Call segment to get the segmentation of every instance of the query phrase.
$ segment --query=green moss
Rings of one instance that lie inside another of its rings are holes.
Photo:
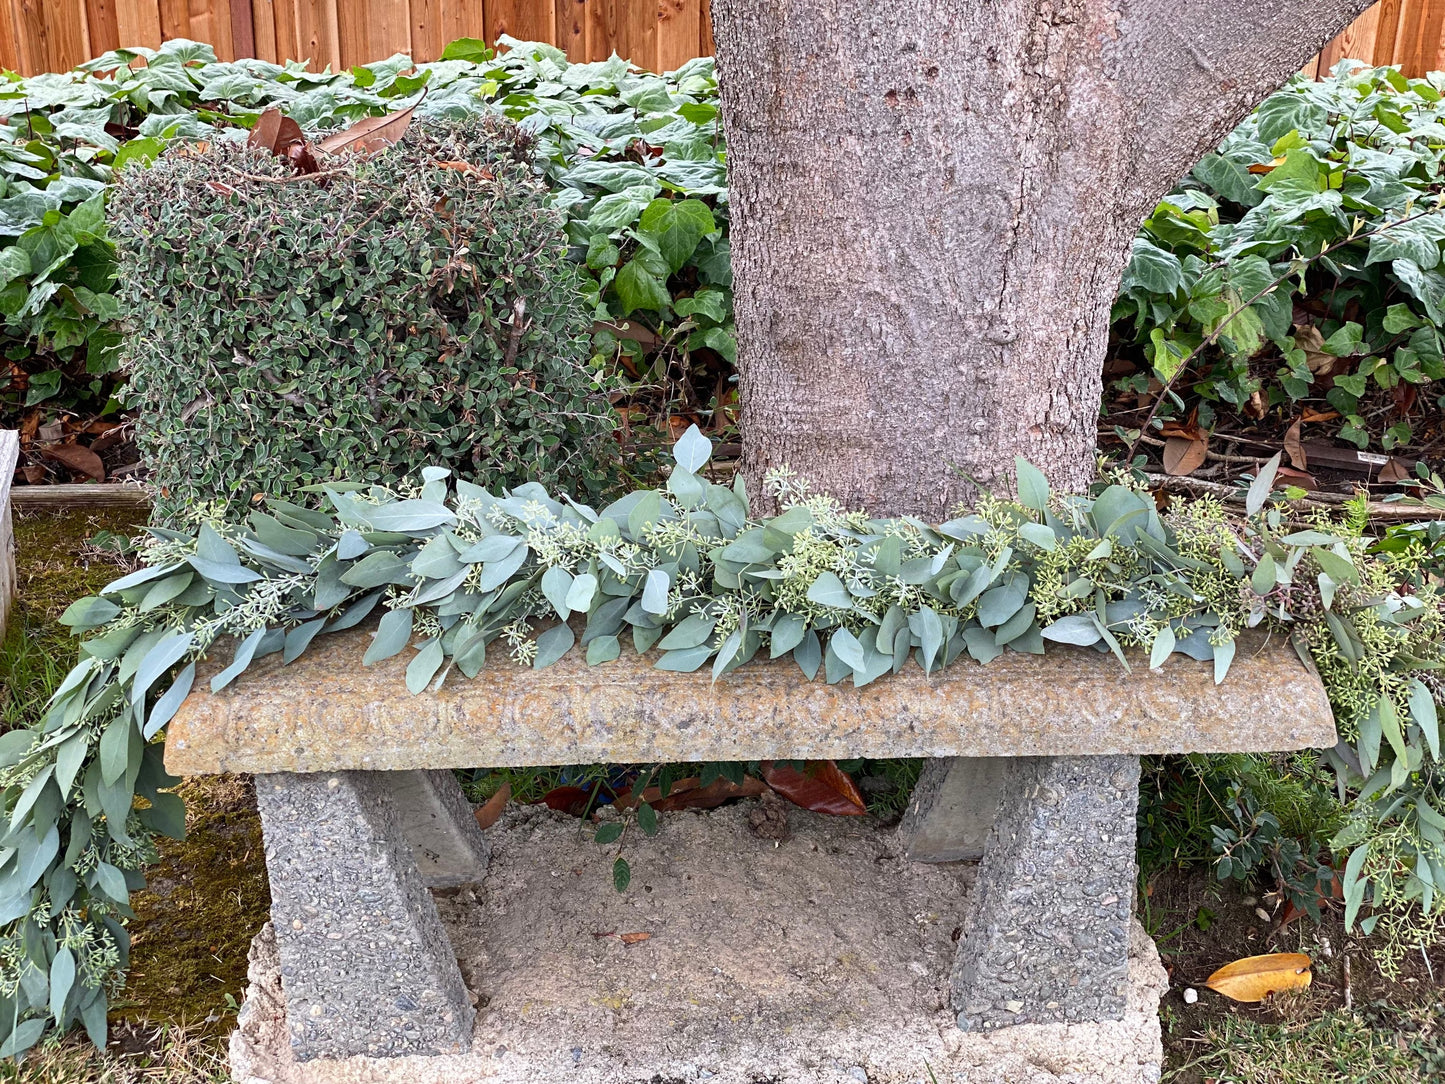
[[[76,659],[77,643],[56,619],[74,599],[99,592],[100,588],[124,573],[118,556],[90,545],[89,540],[103,531],[124,535],[134,532],[143,524],[144,514],[136,509],[20,514],[13,520],[18,579],[17,599],[0,652],[0,730],[33,718]]]
[[[249,777],[222,776],[190,779],[177,790],[186,801],[188,837],[183,841],[161,841],[159,862],[147,871],[148,887],[131,898],[137,917],[130,925],[132,936],[131,966],[123,992],[112,1004],[112,1021],[182,1021],[191,1032],[230,1030],[235,1006],[243,995],[250,942],[268,917],[270,902],[260,825]]]

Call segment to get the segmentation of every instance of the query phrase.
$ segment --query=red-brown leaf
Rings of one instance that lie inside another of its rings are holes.
[[[574,786],[561,786],[550,791],[541,798],[540,803],[552,809],[580,817],[585,810],[590,796],[588,791]]]
[[[99,457],[89,449],[75,444],[42,446],[39,450],[42,455],[63,465],[74,472],[86,474],[97,482],[103,481],[105,477],[104,465]]]
[[[708,809],[715,808],[732,799],[759,796],[767,790],[767,786],[760,780],[750,776],[745,777],[742,784],[735,784],[724,778],[720,778],[705,786],[698,786],[699,779],[679,780],[670,790],[667,797],[648,798],[656,788],[650,788],[643,794],[657,812],[668,812],[686,809]]]
[[[1294,467],[1302,471],[1308,470],[1308,457],[1301,443],[1301,420],[1296,420],[1289,428],[1284,439],[1284,449]]]
[[[347,151],[368,153],[396,143],[406,131],[412,117],[415,105],[400,112],[362,119],[344,130],[332,134],[321,141],[320,148],[326,153],[335,155]]]
[[[511,796],[511,785],[508,781],[494,795],[483,804],[475,809],[474,814],[478,826],[484,830],[493,826],[499,818]]]
[[[1205,463],[1208,444],[1206,439],[1195,439],[1180,436],[1167,438],[1163,452],[1163,461],[1166,472],[1173,476],[1187,476]]]
[[[761,763],[763,778],[774,791],[803,808],[813,811],[835,815],[862,815],[866,813],[866,804],[851,778],[831,760],[808,761],[802,772],[787,764],[768,761]]]

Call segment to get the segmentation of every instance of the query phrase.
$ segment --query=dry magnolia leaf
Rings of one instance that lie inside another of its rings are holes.
[[[484,830],[493,826],[499,818],[511,796],[512,790],[510,782],[507,782],[486,802],[475,809],[474,814],[478,826]]]
[[[105,471],[101,458],[89,449],[75,444],[40,447],[39,452],[45,457],[60,463],[72,471],[86,474],[97,482],[104,481]]]
[[[1257,1002],[1279,991],[1302,989],[1309,986],[1312,980],[1310,956],[1296,953],[1275,953],[1243,958],[1226,965],[1212,974],[1204,985],[1233,1000],[1243,1002]]]
[[[372,152],[396,143],[406,131],[416,107],[412,107],[396,113],[365,118],[345,129],[321,140],[320,148],[328,154],[339,154],[345,151]]]
[[[1308,470],[1308,457],[1301,443],[1301,420],[1296,420],[1289,428],[1284,439],[1284,449],[1294,467],[1300,470]]]
[[[1168,438],[1165,442],[1163,453],[1163,462],[1166,472],[1172,476],[1187,476],[1204,464],[1207,453],[1207,440],[1177,436]]]

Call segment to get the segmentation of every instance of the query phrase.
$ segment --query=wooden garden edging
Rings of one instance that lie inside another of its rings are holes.
[[[11,430],[0,430],[0,640],[3,640],[14,595],[17,574],[14,555],[13,532],[9,496],[19,451],[19,434]]]

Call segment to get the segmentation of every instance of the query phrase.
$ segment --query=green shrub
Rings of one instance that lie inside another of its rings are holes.
[[[1144,392],[1152,375],[1167,381],[1204,338],[1226,324],[1217,345],[1196,356],[1178,380],[1201,398],[1200,424],[1212,429],[1215,407],[1241,408],[1257,393],[1256,408],[1279,407],[1297,415],[1303,404],[1340,413],[1338,435],[1362,448],[1374,443],[1388,451],[1411,444],[1415,436],[1407,415],[1416,398],[1436,400],[1445,368],[1439,327],[1445,323],[1445,216],[1433,212],[1442,194],[1442,74],[1407,81],[1396,68],[1360,68],[1357,61],[1341,61],[1329,78],[1317,82],[1298,76],[1266,101],[1199,164],[1143,224],[1114,309],[1114,333],[1126,352],[1141,352],[1149,364],[1125,382]]]
[[[343,477],[359,482],[393,484],[436,462],[490,484],[542,479],[595,495],[607,486],[609,412],[586,368],[590,313],[576,268],[567,259],[561,216],[547,205],[545,189],[530,176],[531,139],[509,122],[490,117],[414,125],[397,145],[375,155],[328,159],[318,179],[294,177],[283,160],[233,142],[164,156],[149,169],[129,171],[110,199],[132,402],[142,410],[137,435],[157,489],[162,520],[216,497],[248,507],[258,493],[275,494]]]

